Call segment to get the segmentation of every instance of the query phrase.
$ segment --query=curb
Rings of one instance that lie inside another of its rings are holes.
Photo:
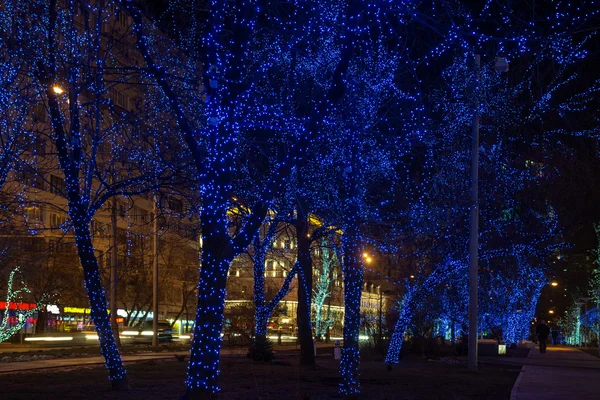
[[[520,372],[511,390],[510,399],[511,400],[517,400],[518,398],[518,392],[521,380],[524,374],[527,365],[523,365],[521,368]],[[526,358],[530,358],[532,348],[528,353]]]
[[[521,380],[524,374],[526,365],[522,366],[519,374],[511,390],[510,399],[511,400],[517,400],[518,398],[518,392]]]

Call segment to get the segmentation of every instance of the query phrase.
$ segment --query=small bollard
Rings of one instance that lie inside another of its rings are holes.
[[[334,354],[334,359],[336,360],[340,360],[341,358],[341,352],[340,341],[338,340],[335,341]]]

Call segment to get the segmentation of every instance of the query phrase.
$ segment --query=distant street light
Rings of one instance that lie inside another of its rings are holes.
[[[551,281],[551,286],[555,287],[558,286],[558,282],[554,281],[552,283]]]

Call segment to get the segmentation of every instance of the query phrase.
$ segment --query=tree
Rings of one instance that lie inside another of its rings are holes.
[[[267,274],[265,269],[266,263],[266,258],[268,253],[278,253],[272,247],[274,242],[280,237],[287,237],[287,230],[285,224],[281,222],[281,218],[273,213],[273,216],[257,234],[257,236],[253,239],[251,260],[253,265],[253,277],[254,283],[253,298],[255,309],[255,336],[251,353],[252,358],[264,360],[272,358],[272,355],[264,356],[271,353],[271,345],[267,337],[268,322],[279,303],[289,292],[291,288],[291,284],[298,271],[298,265],[297,261],[290,263],[294,266],[287,273],[281,286],[277,289],[275,294],[270,301],[266,301],[265,278]],[[284,254],[278,254],[279,257],[284,257]]]
[[[121,68],[116,60],[123,59],[113,40],[128,40],[103,37],[107,25],[115,23],[114,7],[102,1],[96,6],[84,1],[72,1],[64,5],[52,0],[47,7],[40,7],[44,20],[39,45],[43,51],[42,58],[32,61],[33,73],[41,96],[39,100],[46,104],[52,130],[50,138],[56,150],[55,164],[64,178],[61,183],[55,182],[57,194],[67,199],[69,224],[74,234],[79,258],[84,274],[85,288],[90,302],[91,314],[113,388],[122,390],[128,388],[126,375],[110,324],[105,295],[90,228],[94,216],[106,202],[117,196],[133,196],[155,189],[172,176],[161,163],[161,155],[156,149],[177,146],[159,133],[160,126],[151,126],[140,123],[145,119],[143,101],[125,96],[121,90],[127,90],[130,80],[137,79],[135,69]],[[169,171],[177,171],[176,157],[169,161]]]
[[[546,258],[558,248],[560,230],[556,213],[547,198],[538,195],[544,177],[537,140],[546,141],[558,132],[546,121],[555,121],[557,126],[569,125],[567,117],[576,115],[590,100],[588,93],[596,91],[595,85],[578,93],[561,93],[561,88],[574,78],[571,69],[583,55],[582,43],[568,35],[553,32],[552,40],[535,40],[530,32],[523,30],[522,21],[490,4],[483,9],[481,20],[493,21],[503,16],[502,34],[491,40],[485,26],[474,20],[466,9],[457,11],[450,24],[460,31],[467,25],[478,38],[476,46],[467,36],[460,34],[437,48],[417,70],[436,84],[422,90],[426,106],[429,133],[423,137],[426,157],[423,182],[419,185],[424,195],[411,203],[403,217],[408,223],[405,232],[413,231],[416,244],[433,242],[433,246],[417,247],[416,254],[424,254],[428,266],[422,273],[429,281],[446,264],[451,268],[427,285],[432,291],[444,284],[454,288],[465,283],[459,272],[466,266],[468,213],[471,206],[465,199],[469,198],[470,137],[466,134],[471,130],[474,115],[480,117],[480,203],[477,208],[480,215],[480,324],[494,329],[500,326],[507,341],[521,340],[527,334],[541,288],[546,282]],[[418,297],[407,287],[401,316],[388,351],[387,362],[395,362],[412,312],[410,301]],[[509,74],[498,73],[498,53],[512,61]],[[441,295],[458,295],[457,300],[466,307],[467,297],[458,290],[442,290]],[[483,66],[474,67],[475,52],[483,54]],[[571,133],[582,134],[581,127],[568,126]],[[520,37],[522,45],[509,44],[515,37]],[[440,75],[435,72],[437,67],[442,67]],[[437,66],[430,61],[438,58]]]
[[[7,295],[5,301],[5,307],[2,320],[0,324],[0,342],[4,342],[16,333],[26,324],[28,319],[37,313],[46,306],[49,299],[49,295],[45,295],[40,298],[34,307],[27,309],[20,309],[19,307],[23,294],[29,294],[30,292],[21,275],[21,271],[19,265],[9,273],[7,288]],[[11,304],[16,304],[16,317],[14,323],[9,323],[10,315],[10,308]],[[19,288],[15,287],[15,278],[20,281]]]
[[[312,101],[312,110],[305,118],[305,128],[296,131],[279,128],[278,103],[269,103],[265,97],[264,86],[267,71],[279,68],[280,73],[285,71],[286,62],[302,56],[291,51],[287,44],[299,39],[294,36],[303,31],[313,33],[312,18],[320,17],[306,5],[297,4],[299,18],[291,24],[280,20],[277,7],[258,8],[249,2],[233,7],[227,2],[212,2],[206,30],[199,35],[197,14],[184,14],[192,20],[176,35],[185,39],[180,42],[181,48],[189,57],[183,69],[174,74],[167,66],[173,66],[173,59],[151,50],[160,46],[149,41],[147,23],[133,1],[120,1],[133,18],[138,47],[144,59],[148,72],[159,86],[158,96],[165,98],[194,162],[200,183],[202,239],[202,264],[198,288],[198,307],[187,381],[188,395],[217,392],[218,363],[227,271],[234,257],[246,249],[262,223],[273,197],[283,187],[284,179],[306,154],[308,144],[318,133],[318,127],[330,108],[339,101],[349,57],[350,40],[344,42],[341,57],[330,66],[331,78],[322,96]],[[236,169],[242,134],[254,124],[270,135],[289,134],[291,140],[285,153],[270,160],[255,199],[250,205],[251,213],[241,230],[233,238],[228,230],[227,212],[231,205],[231,191],[233,177],[244,172]],[[264,20],[280,28],[280,40],[253,53],[253,45],[262,31],[258,23],[261,16],[269,17]],[[188,83],[198,88],[200,78],[203,83],[205,104],[202,93],[186,90]],[[204,119],[198,120],[192,110],[203,109]],[[257,104],[252,94],[261,97],[261,102]],[[202,75],[198,76],[200,62],[202,66]],[[185,79],[174,79],[178,73]],[[297,82],[296,87],[301,88],[303,83]],[[279,75],[291,77],[288,72]],[[293,67],[300,65],[299,59]]]
[[[333,272],[338,262],[335,256],[335,251],[328,244],[324,237],[317,248],[320,255],[320,265],[317,271],[317,281],[313,293],[314,322],[315,330],[315,338],[322,339],[332,324],[330,309],[325,310],[325,302],[332,296],[334,275]]]

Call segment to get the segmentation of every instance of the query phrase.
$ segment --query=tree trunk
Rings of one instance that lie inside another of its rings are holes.
[[[118,291],[117,284],[118,276],[117,272],[118,254],[117,255],[118,248],[117,237],[118,239],[117,216],[117,198],[115,197],[112,201],[111,219],[112,229],[112,243],[113,249],[111,253],[110,277],[110,307],[111,325],[116,344],[121,349],[121,345],[117,320],[117,295]]]
[[[44,333],[45,331],[47,320],[47,315],[48,315],[46,310],[44,306],[43,308],[38,311],[38,316],[37,321],[35,327],[35,333],[38,334]]]
[[[451,344],[453,349],[455,346],[455,334],[456,336],[455,324],[454,320],[451,320]]]
[[[322,329],[323,322],[322,321],[322,305],[316,303],[314,312],[315,330],[315,337],[317,341],[321,340],[323,334]]]
[[[298,278],[298,302],[297,313],[298,335],[300,346],[300,365],[307,366],[314,366],[315,362],[311,318],[312,280],[312,259],[310,253],[310,239],[307,237],[308,233],[308,225],[307,216],[301,211],[301,207],[298,207],[298,217],[295,226],[296,232],[299,269]]]
[[[261,337],[266,339],[268,326],[268,321],[270,317],[270,314],[265,306],[263,306],[260,308],[257,307],[256,311],[255,332],[257,338]]]
[[[122,362],[120,353],[116,345],[107,310],[107,303],[96,256],[95,257],[89,225],[85,219],[75,217],[73,220],[75,231],[77,248],[84,274],[85,288],[90,301],[91,315],[96,331],[98,335],[101,353],[105,359],[105,364],[109,372],[109,379],[111,380],[113,389],[118,390],[128,390],[128,385],[126,372]]]
[[[263,243],[260,242],[260,238],[258,236],[254,241],[254,262],[253,266],[254,274],[254,293],[253,293],[255,308],[255,331],[256,337],[266,337],[267,333],[268,320],[269,316],[265,309],[265,256],[266,250]]]
[[[256,317],[256,336],[263,335],[266,337],[268,321],[273,312],[280,302],[289,292],[291,283],[298,270],[298,263],[296,263],[287,276],[277,294],[266,304],[259,308],[257,306]]]
[[[187,392],[184,398],[193,399],[200,399],[209,398],[219,391],[218,382],[221,337],[226,290],[227,272],[233,257],[233,251],[230,239],[226,232],[212,233],[203,225],[203,238],[202,261],[198,291],[198,304],[191,352],[186,382]]]
[[[358,227],[354,224],[350,224],[345,227],[345,232],[343,237],[344,255],[343,269],[344,277],[344,305],[345,309],[343,335],[344,340],[340,365],[340,372],[342,380],[340,387],[340,392],[346,395],[355,395],[360,393],[359,371],[360,359],[359,341],[360,321],[360,310],[363,279],[362,262],[360,256],[360,241]]]
[[[410,322],[412,312],[410,307],[412,299],[412,293],[409,292],[406,296],[397,322],[394,328],[394,331],[391,338],[386,356],[385,363],[389,365],[396,364],[399,362],[399,358],[403,343],[405,334]]]

